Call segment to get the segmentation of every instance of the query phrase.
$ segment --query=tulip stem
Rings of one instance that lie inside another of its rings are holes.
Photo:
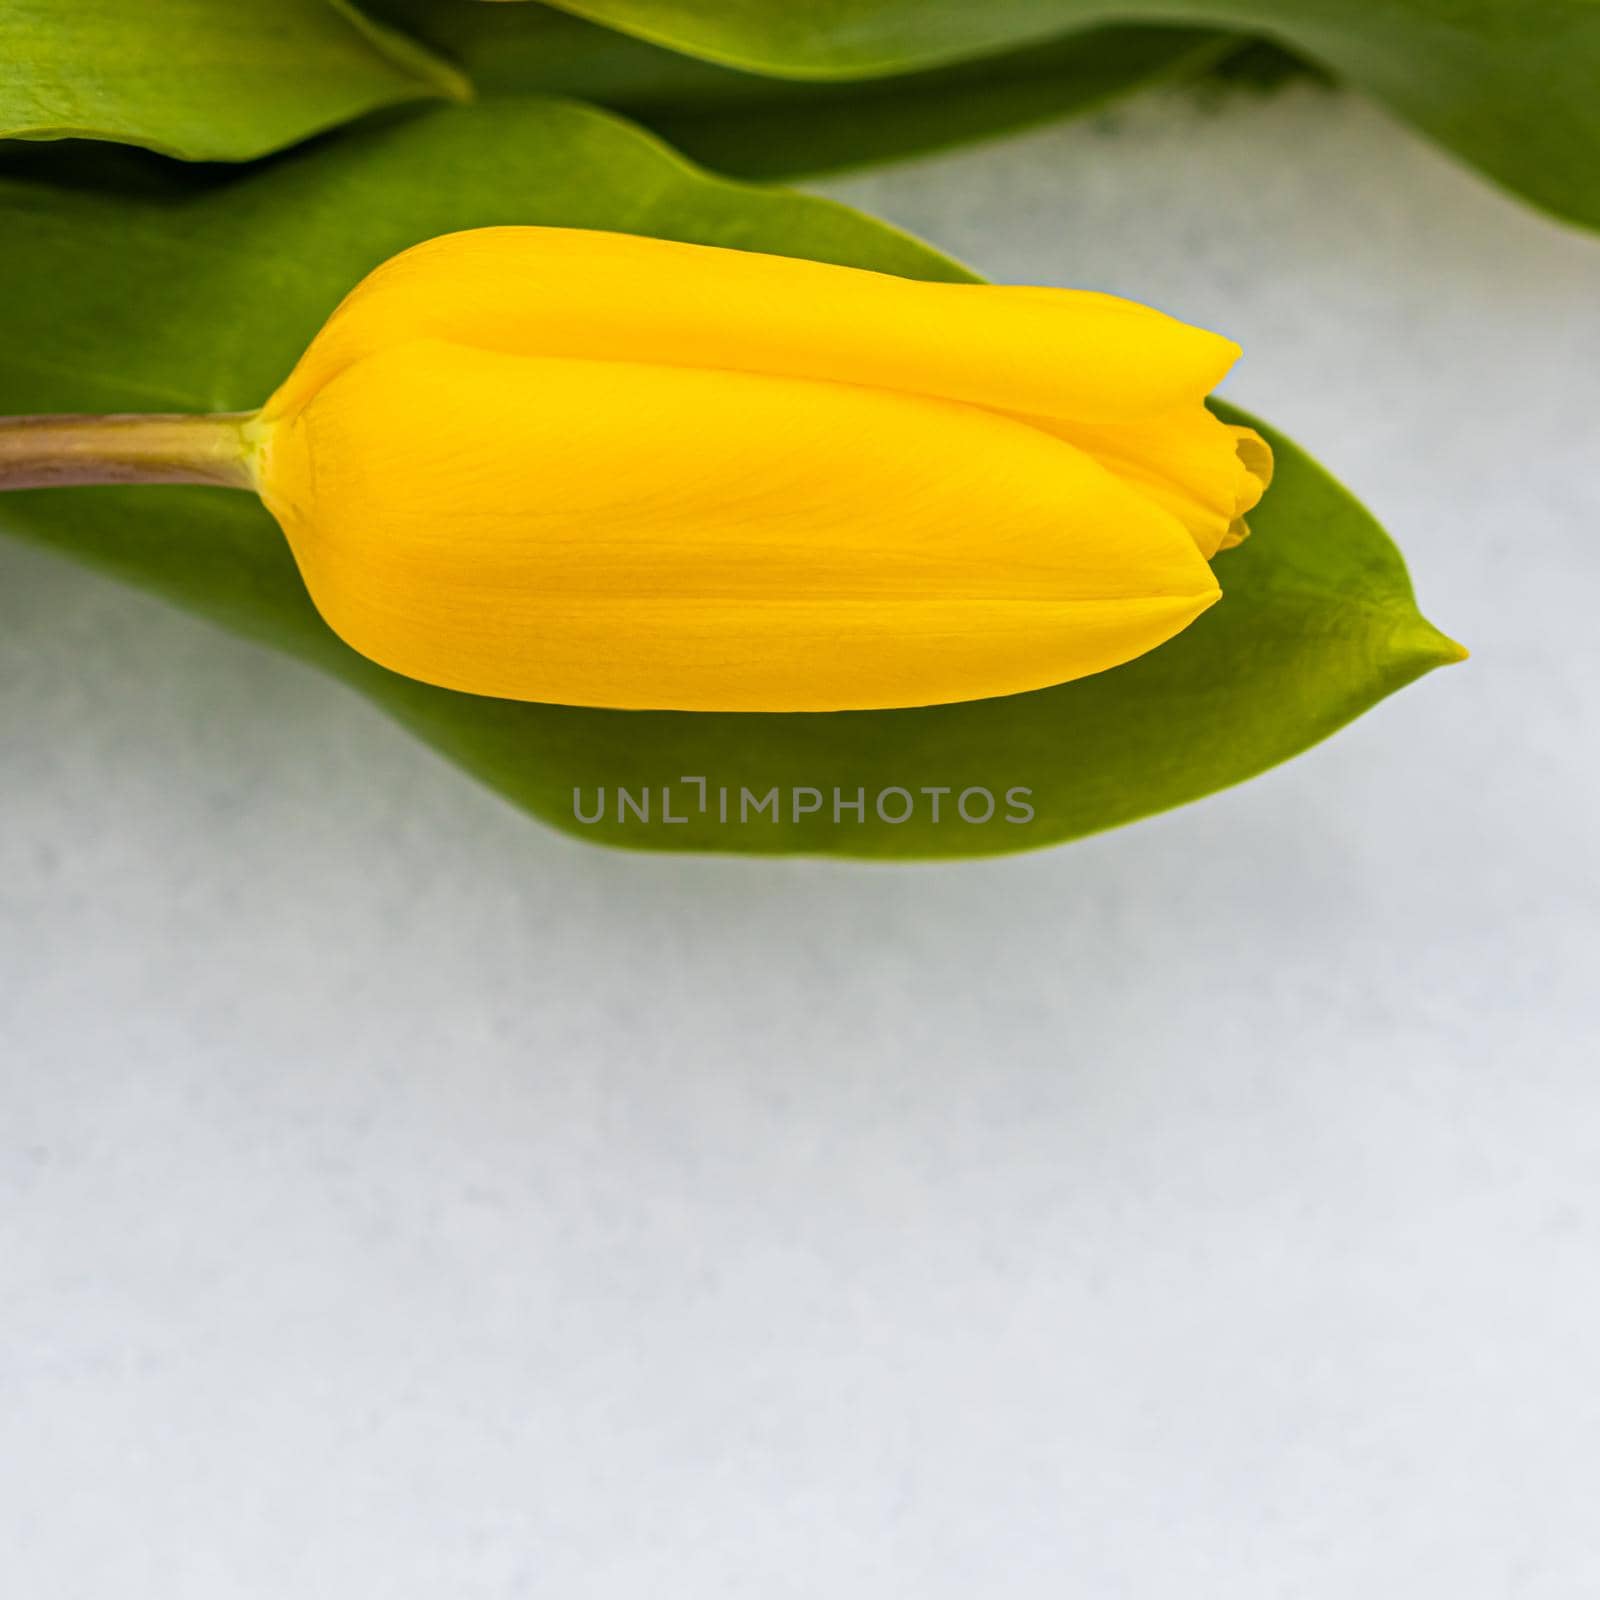
[[[254,488],[246,426],[255,413],[217,414],[44,415],[0,417],[0,490],[107,484],[200,483],[247,489]]]

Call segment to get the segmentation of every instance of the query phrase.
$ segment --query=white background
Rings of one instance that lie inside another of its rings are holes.
[[[1396,531],[1430,617],[1474,650],[1287,768],[1183,811],[1045,855],[939,869],[655,858],[586,849],[530,824],[325,679],[43,554],[0,543],[0,1582],[26,1600],[805,1596],[1579,1600],[1600,1590],[1600,1075],[1596,1050],[1600,245],[1517,207],[1362,103],[1305,89],[1206,108],[1184,98],[826,187],[920,231],[998,278],[1114,288],[1239,337],[1248,357],[1228,392],[1312,446]]]

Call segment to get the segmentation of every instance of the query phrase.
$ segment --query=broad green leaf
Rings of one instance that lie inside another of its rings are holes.
[[[855,78],[908,71],[1049,39],[1075,28],[1144,21],[1262,33],[1373,94],[1490,176],[1559,215],[1600,227],[1600,0],[802,0],[558,0],[566,9],[649,40],[739,68],[801,78]]]
[[[599,103],[647,125],[679,149],[719,171],[750,177],[788,177],[909,156],[1080,114],[1152,84],[1198,76],[1242,47],[1237,36],[1213,31],[1154,27],[1099,28],[954,66],[865,81],[805,82],[743,72],[668,50],[539,4],[443,4],[438,0],[367,0],[367,11],[457,63],[481,96],[530,93],[564,95]]]
[[[1131,93],[1160,84],[1197,78],[1240,47],[1236,36],[1192,29],[1106,28],[1089,30],[999,57],[887,79],[827,84],[768,79],[769,92],[741,103],[621,106],[691,156],[722,172],[754,178],[785,178],[827,172],[919,155],[1090,112]]]
[[[1365,511],[1293,447],[1279,439],[1280,473],[1246,546],[1223,557],[1225,599],[1171,644],[1121,669],[1052,690],[959,706],[891,712],[782,716],[607,712],[496,701],[427,687],[383,671],[344,647],[313,613],[278,529],[250,495],[222,490],[170,488],[76,490],[0,495],[0,529],[85,560],[330,671],[517,804],[588,839],[653,848],[929,857],[987,854],[1065,840],[1195,798],[1280,762],[1458,651],[1417,614],[1400,557]],[[0,411],[246,409],[275,387],[340,296],[379,260],[424,237],[468,226],[521,222],[600,227],[806,256],[938,280],[970,275],[907,235],[829,201],[710,179],[629,124],[575,103],[526,99],[439,110],[298,153],[222,187],[183,196],[114,197],[17,179],[0,182],[7,250],[0,260]],[[972,824],[926,816],[895,826],[871,814],[879,788],[1031,788],[1032,822]],[[673,812],[687,812],[683,777],[705,778],[712,809],[681,824],[574,820],[573,789],[640,792],[674,785]],[[725,826],[717,819],[716,792],[784,790],[784,817]],[[830,792],[868,790],[868,819],[833,823]],[[788,791],[801,786],[830,796],[824,813],[794,817]]]
[[[0,137],[43,139],[82,137],[135,144],[191,160],[246,160],[271,152],[379,108],[427,98],[464,98],[470,91],[459,75],[405,36],[375,24],[342,0],[271,0],[264,4],[241,4],[239,0],[6,0],[0,11]]]

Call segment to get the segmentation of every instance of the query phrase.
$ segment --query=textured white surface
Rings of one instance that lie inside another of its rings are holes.
[[[1428,614],[1475,650],[1291,766],[1191,809],[1048,855],[935,870],[646,858],[591,851],[530,826],[333,685],[130,592],[23,548],[0,544],[0,1031],[0,1572],[28,1600],[807,1596],[1573,1600],[1600,1592],[1600,1075],[1595,1071],[1597,578],[1600,574],[1600,246],[1522,211],[1360,104],[1307,91],[1205,112],[1179,101],[829,187],[923,232],[999,277],[1112,287],[1237,334],[1250,356],[1230,392],[1300,437],[1360,491],[1403,540]]]

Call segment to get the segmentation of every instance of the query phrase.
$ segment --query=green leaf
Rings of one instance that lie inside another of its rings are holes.
[[[1107,28],[1090,30],[994,58],[892,78],[837,84],[800,83],[768,78],[769,92],[737,104],[623,107],[688,154],[721,172],[755,178],[785,178],[845,169],[924,154],[1087,113],[1138,90],[1198,77],[1240,47],[1236,36],[1190,29]]]
[[[247,160],[279,149],[381,107],[441,96],[464,98],[471,92],[460,76],[405,36],[371,22],[342,0],[277,0],[255,5],[226,0],[6,0],[0,12],[0,53],[7,65],[0,86],[0,137],[47,139],[82,137],[134,144],[191,160]]]
[[[1595,0],[981,0],[573,0],[558,0],[567,10],[667,46],[748,70],[802,78],[852,78],[908,71],[1049,39],[1075,28],[1143,20],[1262,33],[1365,89],[1491,177],[1561,216],[1600,227],[1600,4]]]
[[[1091,29],[980,60],[892,77],[848,82],[807,82],[747,73],[677,53],[538,4],[440,4],[438,0],[368,0],[367,10],[458,63],[481,96],[537,92],[590,100],[644,123],[688,155],[723,172],[752,177],[783,177],[827,171],[914,155],[1088,112],[1130,92],[1162,82],[1196,77],[1242,47],[1237,36],[1213,31],[1142,26]]]
[[[977,855],[1047,844],[1131,820],[1246,778],[1338,728],[1392,690],[1460,653],[1417,615],[1400,557],[1364,510],[1293,447],[1279,439],[1280,472],[1247,545],[1222,557],[1225,599],[1173,642],[1125,667],[1053,690],[965,705],[891,712],[782,716],[608,712],[497,701],[431,688],[385,672],[344,647],[311,610],[280,532],[250,495],[202,488],[93,489],[0,495],[0,528],[94,564],[330,671],[517,804],[584,837],[640,847],[915,857]],[[106,196],[13,178],[0,183],[7,251],[0,260],[0,411],[240,409],[257,405],[282,378],[340,296],[377,262],[421,238],[474,225],[536,222],[607,228],[806,256],[925,278],[959,280],[971,275],[909,236],[829,201],[710,179],[628,124],[572,102],[520,100],[441,110],[303,152],[208,191],[178,196]],[[875,819],[870,800],[888,787],[1031,788],[1033,822],[972,824],[919,817],[899,826]],[[685,776],[706,778],[713,810],[684,823],[582,825],[573,816],[573,789],[639,790],[675,786],[673,811],[686,812]],[[826,813],[724,826],[715,817],[719,787],[756,792],[807,786],[831,795]],[[832,822],[831,790],[869,790],[868,820]]]

